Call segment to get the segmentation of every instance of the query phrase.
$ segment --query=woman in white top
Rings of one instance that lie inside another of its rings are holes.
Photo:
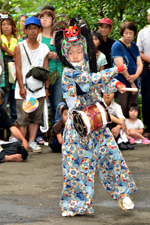
[[[123,134],[122,128],[119,124],[113,123],[111,123],[107,125],[111,131],[113,135],[114,136],[120,150],[134,150],[134,148],[130,143],[127,138],[126,134],[124,132]],[[110,94],[103,93],[103,98],[104,104],[105,104],[107,108],[109,113],[114,116],[121,120],[123,122],[125,122],[125,118],[122,111],[121,106],[115,102],[114,101],[115,93],[108,93]]]

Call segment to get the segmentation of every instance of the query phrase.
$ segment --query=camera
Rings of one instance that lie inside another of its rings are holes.
[[[8,18],[8,14],[1,14],[0,12],[0,20],[3,19],[7,19]]]

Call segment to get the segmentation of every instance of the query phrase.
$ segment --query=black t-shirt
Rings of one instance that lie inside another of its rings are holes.
[[[57,135],[58,134],[63,134],[63,129],[65,126],[63,122],[63,120],[59,120],[53,127],[53,128],[51,132],[50,141],[49,139],[49,143],[50,145],[53,140]]]
[[[111,48],[113,44],[113,43],[116,41],[110,38],[107,38],[107,41],[102,43],[102,44],[99,45],[99,50],[106,56],[107,62],[109,64],[105,65],[105,68],[111,68],[112,67],[111,64]]]
[[[9,117],[7,113],[4,109],[0,109],[0,128],[3,129],[8,129],[6,130],[10,129],[10,127],[14,126],[14,125]]]

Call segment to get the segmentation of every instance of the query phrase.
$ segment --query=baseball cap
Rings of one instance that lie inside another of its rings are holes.
[[[25,22],[25,27],[30,24],[34,24],[39,26],[40,27],[41,27],[40,20],[38,18],[34,17],[30,17],[26,19]]]
[[[99,20],[98,24],[108,24],[112,26],[113,24],[111,19],[107,18],[103,18]]]

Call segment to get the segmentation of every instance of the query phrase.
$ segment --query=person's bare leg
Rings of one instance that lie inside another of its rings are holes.
[[[12,155],[5,155],[5,162],[21,162],[22,161],[22,157],[21,154],[14,154]]]
[[[26,136],[27,128],[26,126],[18,126],[19,130],[20,130],[24,137]]]
[[[18,126],[17,122],[14,121],[13,123],[19,130],[19,126]],[[11,132],[11,138],[14,138],[15,137]]]
[[[39,126],[39,124],[30,123],[29,126],[29,142],[34,141],[36,137]]]
[[[130,136],[137,140],[139,139],[143,139],[145,137],[143,135],[135,131],[131,131],[130,134]]]

